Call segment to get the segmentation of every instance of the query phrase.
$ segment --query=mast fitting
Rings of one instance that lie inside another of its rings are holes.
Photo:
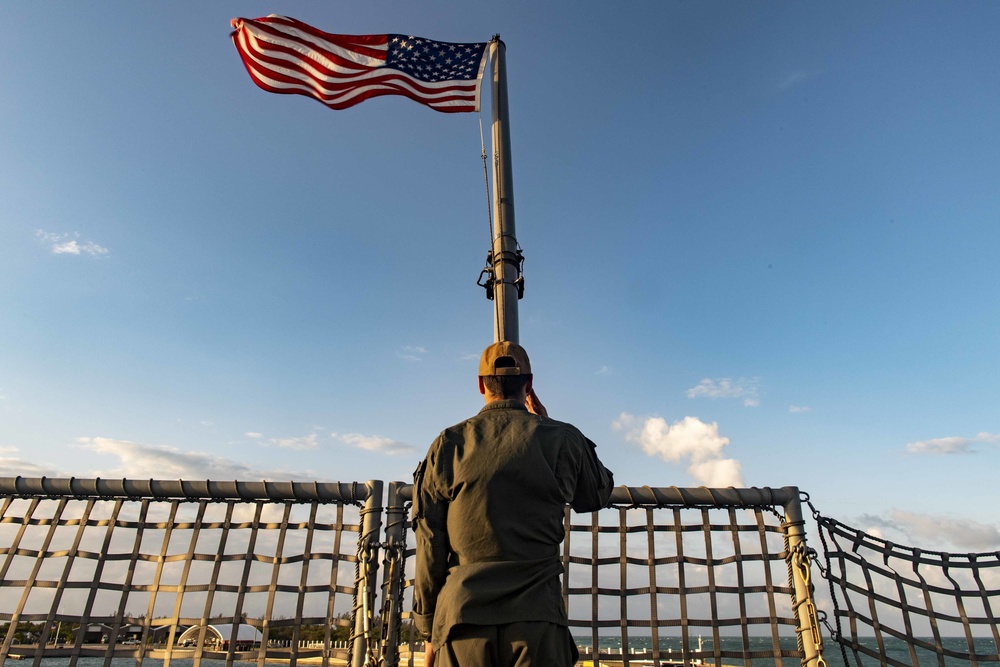
[[[495,300],[496,286],[508,284],[515,286],[518,300],[523,299],[524,291],[523,265],[524,257],[520,247],[513,251],[499,251],[496,255],[493,250],[488,252],[486,265],[482,270],[476,284],[486,289],[486,296],[488,300]],[[497,279],[497,265],[502,263],[512,264],[518,274],[514,280]]]

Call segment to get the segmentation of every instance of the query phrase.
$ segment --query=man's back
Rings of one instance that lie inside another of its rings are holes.
[[[571,425],[531,414],[520,404],[513,401],[498,401],[487,406],[478,416],[445,430],[428,453],[428,464],[434,475],[425,472],[424,493],[437,500],[448,502],[447,530],[451,549],[460,564],[502,560],[531,560],[558,557],[558,548],[564,537],[563,518],[565,505],[572,502],[578,511],[592,511],[604,505],[607,480],[595,479],[591,443]]]
[[[522,347],[505,342],[488,347],[481,362],[480,389],[488,403],[478,415],[442,431],[415,473],[413,518],[417,549],[413,610],[415,625],[436,650],[445,645],[444,660],[447,665],[572,664],[575,653],[560,589],[560,545],[564,536],[564,511],[568,502],[578,511],[594,511],[607,503],[613,483],[612,475],[598,460],[593,443],[571,425],[549,419],[531,388],[530,365]],[[499,380],[487,376],[495,359]],[[519,657],[511,658],[515,646]]]

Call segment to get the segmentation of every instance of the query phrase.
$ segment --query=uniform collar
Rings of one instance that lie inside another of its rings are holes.
[[[527,411],[526,405],[514,399],[501,399],[485,405],[479,412],[482,413],[490,410],[505,409],[510,409]]]

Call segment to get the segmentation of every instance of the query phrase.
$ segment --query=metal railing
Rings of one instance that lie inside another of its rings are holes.
[[[410,485],[399,482],[333,483],[212,482],[0,478],[0,667],[8,657],[32,658],[36,667],[44,657],[67,657],[72,667],[83,657],[116,658],[190,659],[258,662],[320,659],[323,665],[415,665],[420,646],[408,620],[413,548],[409,538]],[[608,508],[588,515],[565,515],[563,590],[572,628],[586,660],[673,665],[672,660],[769,665],[823,663],[811,588],[798,489],[699,489],[618,487]],[[692,645],[703,634],[709,635],[707,647]]]
[[[382,491],[380,482],[341,484],[331,483],[214,482],[0,478],[0,622],[5,623],[0,665],[9,657],[32,657],[36,666],[43,657],[68,657],[71,667],[82,657],[104,657],[107,666],[113,657],[158,658],[193,658],[196,666],[202,659],[255,660],[262,666],[268,659],[321,657],[324,665],[335,662],[361,665],[368,650],[361,611],[374,605],[374,590],[366,585],[373,573],[363,573],[363,563],[377,548]],[[304,630],[319,632],[323,647],[307,649],[298,646]],[[176,644],[181,630],[200,627],[192,648]],[[340,633],[353,641],[348,650],[333,646]],[[289,648],[273,647],[278,637],[290,641]]]

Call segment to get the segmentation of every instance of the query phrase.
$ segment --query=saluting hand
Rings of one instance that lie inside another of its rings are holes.
[[[525,404],[530,413],[545,417],[549,417],[547,411],[544,405],[540,401],[533,388],[527,395]]]

